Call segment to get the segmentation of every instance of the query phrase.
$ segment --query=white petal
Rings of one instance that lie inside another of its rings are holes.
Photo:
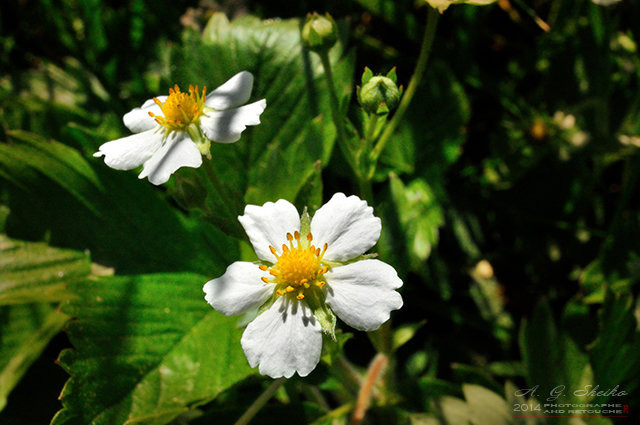
[[[162,145],[162,133],[150,130],[108,142],[100,146],[98,152],[94,153],[95,157],[105,156],[105,163],[110,167],[119,170],[129,170],[137,167],[142,164],[154,155]]]
[[[163,116],[162,112],[159,106],[155,103],[153,99],[149,99],[139,108],[135,108],[123,116],[123,121],[126,127],[132,132],[137,133],[156,128],[158,125],[155,121],[155,119],[149,115],[149,111],[156,115]],[[167,96],[158,96],[157,99],[163,102],[169,97]]]
[[[229,109],[243,104],[248,101],[252,91],[253,80],[253,75],[247,71],[241,71],[206,96],[205,106],[219,111]]]
[[[221,277],[209,281],[204,285],[205,299],[214,309],[223,314],[228,315],[236,315],[241,314],[253,308],[260,307],[273,293],[274,289],[274,285],[269,283],[265,283],[260,279],[269,274],[259,269],[258,265],[248,262],[239,262],[232,263]]]
[[[282,295],[269,309],[261,314],[248,325],[242,336],[241,343],[248,361],[251,367],[259,366],[260,373],[275,378],[284,377],[289,378],[296,372],[302,377],[308,375],[316,366],[320,357],[322,345],[321,327],[305,303]]]
[[[237,217],[248,236],[258,257],[262,260],[268,261],[272,263],[276,263],[276,258],[269,249],[269,246],[273,246],[280,254],[282,251],[282,245],[287,244],[286,233],[292,234],[300,229],[300,217],[294,205],[283,199],[281,199],[276,202],[267,202],[263,206],[249,205],[246,206],[244,215]]]
[[[157,185],[165,183],[169,179],[171,174],[181,167],[199,167],[202,163],[202,157],[195,143],[189,138],[185,132],[172,132],[167,138],[161,148],[148,160],[144,164],[143,170],[139,176],[141,179],[147,177],[151,183]]]
[[[375,245],[380,235],[381,229],[381,220],[373,215],[373,208],[368,206],[366,202],[355,196],[346,197],[343,193],[336,193],[331,200],[318,209],[311,221],[311,232],[313,236],[313,244],[318,247],[322,247],[327,242],[328,248],[324,256],[328,261],[345,261],[359,256]]]
[[[245,130],[247,126],[260,124],[260,116],[266,107],[266,100],[263,99],[253,103],[233,109],[222,111],[208,111],[201,117],[200,121],[201,127],[206,136],[211,140],[220,143],[233,143],[240,139],[241,133]]]
[[[367,331],[375,330],[390,318],[390,311],[400,309],[403,304],[402,298],[396,289],[402,286],[402,282],[393,267],[381,261],[369,259],[360,261],[331,269],[326,275],[326,301],[338,317],[350,326],[357,329]]]

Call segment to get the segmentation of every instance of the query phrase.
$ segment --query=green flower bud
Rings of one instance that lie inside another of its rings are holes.
[[[314,12],[313,14],[308,14],[302,30],[302,39],[305,46],[310,49],[316,51],[328,50],[335,44],[338,39],[338,32],[336,23],[328,13],[322,16]]]
[[[396,108],[402,95],[402,87],[398,88],[395,81],[395,68],[390,71],[386,76],[372,76],[370,69],[366,68],[362,78],[363,86],[358,89],[358,100],[363,109],[367,112],[379,115],[383,115]]]

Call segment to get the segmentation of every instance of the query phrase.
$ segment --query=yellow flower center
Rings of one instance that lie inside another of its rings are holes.
[[[325,243],[322,250],[311,244],[313,237],[311,233],[307,233],[306,240],[301,241],[299,232],[297,230],[293,235],[288,232],[286,236],[290,245],[282,244],[282,254],[278,255],[276,249],[272,246],[268,247],[278,260],[273,266],[260,265],[259,268],[264,271],[268,271],[273,276],[271,280],[265,276],[261,279],[266,283],[274,283],[276,287],[276,294],[282,295],[296,291],[298,299],[304,299],[304,291],[312,286],[321,287],[325,285],[322,275],[328,271],[329,267],[323,264],[322,260],[327,247]]]
[[[164,103],[153,97],[154,102],[160,107],[164,116],[159,116],[149,111],[149,115],[154,118],[156,122],[164,127],[169,131],[176,131],[183,130],[193,123],[198,123],[200,118],[203,114],[203,110],[206,98],[206,87],[204,87],[200,93],[198,86],[189,86],[189,93],[181,92],[177,84],[174,87],[169,89],[169,95]]]

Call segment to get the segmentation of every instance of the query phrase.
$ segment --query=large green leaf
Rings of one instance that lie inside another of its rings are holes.
[[[237,319],[225,317],[216,312],[205,302],[202,288],[207,278],[192,274],[161,274],[132,277],[114,277],[98,279],[87,284],[72,287],[77,296],[63,307],[64,312],[77,318],[68,325],[68,334],[75,348],[62,352],[59,361],[71,376],[60,397],[64,407],[54,418],[53,424],[164,424],[189,411],[190,407],[209,401],[223,390],[248,376],[251,372],[239,343],[241,331],[236,325]]]
[[[523,322],[520,332],[520,345],[523,359],[527,373],[528,395],[535,398],[539,403],[586,403],[591,399],[575,394],[576,390],[582,389],[589,385],[593,386],[593,379],[587,354],[581,350],[579,346],[560,329],[556,325],[548,302],[543,301],[538,304],[530,321]],[[558,418],[557,423],[566,423],[568,418]]]
[[[12,143],[0,144],[0,175],[8,174],[9,202],[11,212],[6,225],[7,233],[26,239],[42,239],[47,236],[52,245],[91,250],[93,261],[116,268],[119,273],[190,270],[205,273],[221,273],[229,262],[233,261],[237,251],[235,242],[207,223],[201,223],[186,217],[170,205],[152,185],[136,179],[133,175],[112,170],[95,158],[89,163],[74,149],[55,141],[22,131],[11,132]]]
[[[52,248],[43,243],[32,243],[13,240],[0,233],[0,411],[4,407],[8,394],[20,380],[32,363],[38,358],[49,342],[62,328],[67,320],[67,316],[58,311],[50,302],[67,300],[71,295],[68,289],[69,285],[84,282],[91,271],[91,265],[88,254],[71,250]]]
[[[593,369],[594,380],[599,386],[601,390],[608,390],[618,387],[618,394],[622,391],[626,392],[628,396],[604,396],[596,398],[595,402],[612,402],[629,401],[636,398],[632,395],[640,389],[640,335],[636,318],[633,297],[629,294],[615,294],[608,290],[606,295],[605,302],[600,314],[600,330],[597,338],[590,348],[589,353]]]
[[[38,358],[49,342],[62,328],[67,321],[68,317],[46,302],[20,305],[4,306],[0,307],[0,411],[4,408],[9,393],[19,381],[32,363]]]
[[[61,301],[69,295],[66,289],[68,283],[84,279],[91,271],[89,256],[85,253],[68,250],[52,248],[42,243],[29,243],[13,240],[0,234],[0,305],[36,302],[46,302]]]
[[[227,231],[239,235],[243,233],[235,218],[243,211],[245,203],[260,204],[282,198],[294,201],[305,186],[318,172],[318,163],[322,169],[329,161],[335,138],[329,105],[329,96],[321,64],[317,56],[303,48],[300,38],[300,20],[262,20],[248,15],[230,22],[223,14],[214,14],[201,37],[189,36],[181,47],[174,49],[172,57],[174,81],[183,84],[220,84],[237,72],[248,69],[255,77],[252,99],[266,98],[267,107],[261,118],[261,124],[244,132],[242,138],[233,145],[213,144],[211,152],[213,157],[208,167],[181,171],[178,175],[175,197],[188,208],[200,208],[206,218],[221,226]],[[340,42],[329,52],[339,97],[343,104],[348,103],[352,86],[354,54],[345,54]],[[344,117],[345,107],[338,114]]]

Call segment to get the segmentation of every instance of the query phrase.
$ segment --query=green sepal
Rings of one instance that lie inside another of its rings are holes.
[[[396,68],[395,66],[387,73],[386,77],[393,81],[393,82],[397,84],[397,79]]]
[[[366,67],[365,68],[361,78],[362,85],[364,85],[373,77],[373,73],[370,68]]]
[[[211,141],[205,136],[200,127],[194,124],[190,124],[186,129],[187,132],[191,139],[197,146],[201,154],[205,156],[210,157],[210,153]]]
[[[300,233],[303,237],[307,235],[310,231],[310,228],[311,218],[308,213],[308,208],[305,206],[302,214],[300,220]]]
[[[335,342],[336,340],[335,329],[337,320],[335,315],[324,301],[324,295],[319,291],[313,289],[305,292],[307,304],[320,324],[323,332]]]
[[[389,109],[386,103],[380,103],[375,113],[376,115],[381,116],[386,115],[389,113]]]
[[[271,297],[260,306],[255,317],[259,316],[261,314],[270,308],[275,302],[278,298],[279,296],[274,292]]]

